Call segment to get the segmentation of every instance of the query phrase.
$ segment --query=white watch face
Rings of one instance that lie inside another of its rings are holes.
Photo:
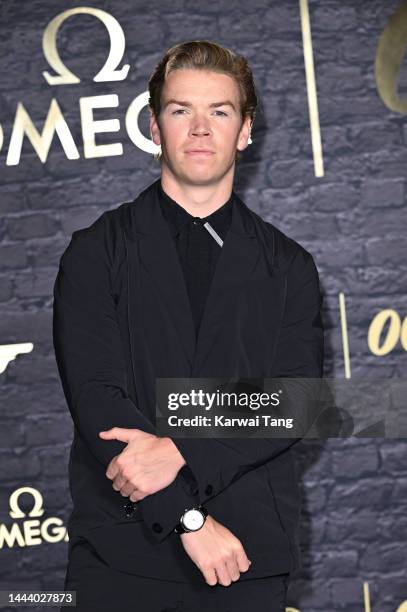
[[[183,523],[186,528],[192,530],[197,530],[201,528],[204,522],[204,516],[199,510],[193,509],[186,512],[183,517]]]

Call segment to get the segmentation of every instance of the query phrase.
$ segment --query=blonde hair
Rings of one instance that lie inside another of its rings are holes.
[[[204,40],[196,40],[180,43],[168,49],[165,54],[156,66],[149,80],[149,109],[158,120],[161,110],[161,96],[166,77],[170,72],[180,69],[187,69],[208,70],[228,75],[234,79],[238,86],[240,94],[240,106],[242,121],[248,116],[254,121],[258,102],[256,89],[252,73],[247,59],[216,43]],[[239,161],[242,155],[240,151],[236,151],[235,160]],[[159,160],[162,154],[158,153],[154,157]]]

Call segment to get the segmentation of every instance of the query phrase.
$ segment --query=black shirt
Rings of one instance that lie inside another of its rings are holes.
[[[190,214],[164,191],[160,180],[159,185],[159,195],[161,210],[169,226],[170,231],[174,239],[184,274],[186,286],[189,297],[197,336],[210,285],[215,269],[218,257],[222,247],[203,225],[207,220],[224,242],[231,222],[233,202],[234,204],[233,191],[228,201],[210,215],[204,218],[195,217]]]

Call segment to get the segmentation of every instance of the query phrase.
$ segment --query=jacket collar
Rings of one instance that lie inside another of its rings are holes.
[[[140,193],[138,197],[130,204],[130,217],[128,220],[127,234],[134,239],[139,235],[156,235],[158,230],[161,234],[167,226],[160,207],[159,192],[160,179],[159,178]],[[239,197],[233,189],[232,191],[231,198],[236,205],[232,207],[232,215],[230,227],[231,232],[245,238],[256,236],[255,225],[252,218],[251,213],[247,206]],[[168,235],[168,228],[164,232]]]
[[[171,234],[175,237],[190,226],[191,222],[195,217],[186,210],[175,200],[168,195],[164,190],[162,186],[161,179],[158,182],[158,195],[162,214],[168,223]],[[202,223],[208,221],[210,224],[223,239],[227,232],[230,226],[232,214],[232,210],[234,203],[234,194],[232,193],[229,199],[219,208],[209,215],[201,219]]]

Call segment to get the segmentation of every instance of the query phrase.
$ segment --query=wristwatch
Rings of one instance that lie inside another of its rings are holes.
[[[180,521],[174,530],[177,534],[192,532],[197,531],[202,528],[208,515],[208,511],[204,506],[200,505],[201,506],[186,509],[181,517]]]

